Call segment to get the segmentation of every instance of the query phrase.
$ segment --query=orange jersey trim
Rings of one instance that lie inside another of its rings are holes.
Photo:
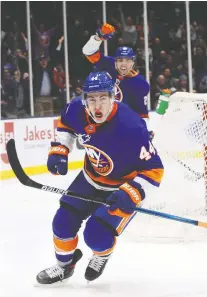
[[[62,128],[68,130],[68,132],[73,132],[74,134],[74,130],[71,128],[65,125],[61,122],[61,118],[59,117],[58,119],[57,128]]]
[[[115,102],[114,102],[112,111],[111,112],[109,116],[107,117],[106,121],[110,121],[114,116],[117,112],[118,108],[118,104]]]
[[[138,115],[142,118],[149,118],[149,115],[147,114],[140,114]]]
[[[97,63],[100,59],[100,55],[101,57],[100,51],[97,51],[97,52],[89,56],[87,54],[86,57],[92,64]]]
[[[158,183],[160,183],[162,179],[164,173],[164,169],[160,168],[156,168],[158,169],[154,169],[139,171],[138,173],[149,178],[154,181]]]
[[[126,215],[125,213],[125,216],[121,221],[119,225],[116,229],[118,235],[121,234],[126,226],[133,217],[135,215],[135,211],[134,213],[130,215]]]
[[[129,214],[124,212],[118,208],[118,209],[111,211],[109,209],[109,212],[108,210],[109,214],[117,216],[124,218],[128,218],[130,215]]]
[[[61,239],[59,239],[54,236],[53,239],[53,241],[56,249],[57,248],[59,250],[69,252],[75,250],[76,246],[77,248],[78,240],[78,236],[77,236],[73,239],[64,241]]]
[[[139,74],[138,73],[138,72],[134,70],[130,70],[129,73],[124,77],[134,77]]]

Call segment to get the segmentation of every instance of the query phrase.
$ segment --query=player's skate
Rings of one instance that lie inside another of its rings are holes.
[[[51,284],[64,281],[65,280],[66,280],[73,275],[76,263],[81,259],[82,255],[82,254],[81,250],[77,249],[76,249],[74,253],[73,258],[71,263],[66,265],[63,267],[56,265],[42,271],[38,274],[36,278],[38,283],[43,284]]]
[[[89,262],[89,263],[86,269],[85,273],[85,277],[88,281],[92,281],[96,279],[102,274],[107,263],[111,254],[104,256],[99,256],[95,254],[94,254]]]

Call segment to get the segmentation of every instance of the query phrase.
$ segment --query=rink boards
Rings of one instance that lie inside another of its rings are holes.
[[[48,150],[50,146],[50,142],[55,140],[55,131],[57,124],[57,117],[49,117],[45,118],[14,119],[9,120],[0,121],[0,156],[1,154],[0,163],[0,179],[6,179],[13,178],[14,174],[10,166],[6,152],[6,144],[9,139],[15,138],[17,150],[20,161],[24,168],[27,174],[33,175],[36,174],[46,173],[47,171],[46,163],[47,163]],[[69,169],[78,169],[83,166],[84,150],[80,150],[75,146],[74,150],[69,155]],[[154,112],[150,112],[150,128],[156,132],[156,127],[159,126],[160,116]],[[188,153],[188,142],[186,142],[186,146],[182,147],[182,151],[175,153],[179,154],[178,158],[185,159]],[[189,152],[196,154],[194,160],[199,159],[202,157],[200,152],[196,148],[195,152]]]
[[[14,138],[16,142],[17,151],[20,161],[24,168],[27,173],[31,175],[43,173],[47,172],[46,162],[47,163],[48,150],[50,146],[50,142],[55,140],[55,131],[57,124],[57,117],[52,117],[48,118],[39,118],[6,120],[0,122],[0,156],[1,154],[0,162],[0,179],[6,179],[14,177],[14,173],[11,169],[8,159],[6,151],[6,144],[10,138]],[[73,153],[72,151],[69,157],[69,169],[77,169],[82,167],[83,163],[84,150],[79,150],[75,147]]]

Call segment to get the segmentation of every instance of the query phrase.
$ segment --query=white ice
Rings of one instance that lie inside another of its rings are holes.
[[[206,242],[189,244],[171,243],[135,242],[127,236],[120,237],[114,253],[103,274],[99,279],[87,285],[84,274],[91,252],[84,244],[81,235],[79,245],[83,252],[84,256],[77,265],[74,276],[66,283],[58,287],[36,287],[36,274],[42,270],[55,264],[55,260],[53,248],[51,223],[56,210],[59,206],[58,200],[59,196],[23,186],[15,179],[1,182],[0,215],[0,297],[90,297],[94,296],[101,297],[123,297],[127,296],[152,297],[207,297],[207,246]],[[66,177],[60,177],[48,175],[39,175],[32,178],[45,184],[58,186],[66,189],[78,171],[69,172]],[[142,220],[141,213],[138,220]]]

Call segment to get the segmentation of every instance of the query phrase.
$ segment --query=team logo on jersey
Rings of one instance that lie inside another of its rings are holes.
[[[123,94],[120,88],[117,83],[116,81],[115,86],[115,98],[116,100],[121,102],[123,99]]]
[[[109,175],[112,171],[114,166],[113,163],[112,159],[104,152],[93,146],[89,145],[84,145],[87,155],[94,170],[100,175],[105,176]]]

